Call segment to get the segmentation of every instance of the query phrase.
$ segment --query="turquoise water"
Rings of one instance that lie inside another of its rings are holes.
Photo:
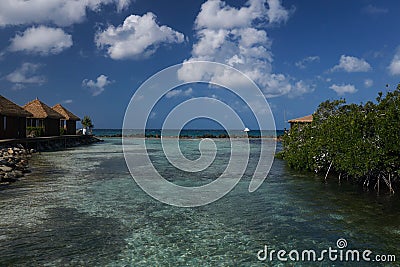
[[[321,250],[336,246],[337,238],[346,238],[349,248],[362,250],[369,249],[375,254],[393,254],[400,258],[400,202],[398,197],[377,196],[373,193],[366,193],[349,184],[338,185],[336,179],[324,184],[321,179],[308,173],[297,173],[287,168],[284,162],[276,159],[268,178],[256,192],[250,194],[247,189],[260,150],[257,140],[252,141],[251,159],[245,176],[231,192],[220,200],[209,205],[197,208],[179,208],[166,205],[154,200],[141,190],[130,176],[124,161],[120,139],[112,138],[95,145],[62,151],[37,154],[31,161],[33,173],[20,181],[0,190],[0,266],[221,266],[332,266],[375,266],[376,263],[350,263],[325,261],[321,263],[299,262],[259,262],[256,253],[266,245],[273,249],[310,249]],[[175,170],[167,164],[158,139],[148,140],[149,154],[158,170],[172,182],[184,185],[196,185],[210,182],[223,171],[229,157],[229,143],[225,140],[218,140],[217,162],[204,172],[190,175]],[[185,154],[196,158],[197,140],[185,140],[180,143]],[[132,138],[132,147],[138,141]]]
[[[178,130],[167,130],[164,132],[164,136],[177,136],[178,134],[189,137],[195,138],[206,134],[210,134],[216,136],[222,135],[226,135],[228,133],[224,130],[203,130],[183,129],[182,131]],[[274,131],[270,130],[262,130],[264,131],[256,130],[251,130],[246,134],[252,137],[269,136],[267,137],[276,136],[281,136],[284,134],[284,130],[278,130]],[[122,134],[122,129],[93,129],[93,134],[99,136],[116,136]],[[153,136],[161,134],[161,130],[157,129],[147,129],[145,132],[146,136],[151,135]],[[142,131],[138,130],[126,130],[127,133],[134,136],[137,135],[141,135]],[[244,136],[246,133],[242,130],[232,130],[233,134],[240,136]]]

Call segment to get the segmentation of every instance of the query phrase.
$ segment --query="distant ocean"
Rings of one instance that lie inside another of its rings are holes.
[[[176,136],[178,135],[190,138],[196,138],[204,136],[217,136],[227,135],[227,132],[224,130],[201,130],[186,129],[182,130],[167,130],[164,132],[164,136]],[[284,130],[276,130],[276,132],[272,130],[251,130],[246,134],[250,137],[268,137],[281,136],[284,134]],[[122,135],[122,129],[93,129],[93,134],[97,136],[117,137]],[[161,129],[148,129],[145,133],[147,137],[160,136],[161,134]],[[233,130],[232,132],[234,136],[245,136],[245,132],[242,130]],[[129,130],[129,135],[134,136],[139,136],[141,132],[140,130]]]

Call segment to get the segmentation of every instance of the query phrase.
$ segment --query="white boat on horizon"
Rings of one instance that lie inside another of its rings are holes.
[[[250,130],[250,129],[246,127],[244,130],[244,132],[249,132]]]

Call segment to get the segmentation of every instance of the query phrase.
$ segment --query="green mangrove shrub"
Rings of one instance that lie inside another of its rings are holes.
[[[26,130],[27,132],[27,136],[38,137],[40,137],[44,135],[44,131],[43,127],[36,127],[28,126]]]
[[[385,94],[379,93],[375,103],[370,101],[364,104],[347,104],[344,99],[322,102],[314,113],[312,123],[293,127],[283,138],[283,149],[278,156],[286,160],[289,166],[298,170],[307,170],[325,174],[329,172],[335,173],[341,178],[346,178],[359,183],[368,188],[374,188],[379,191],[379,187],[386,186],[392,194],[395,188],[400,185],[400,83],[395,90]]]

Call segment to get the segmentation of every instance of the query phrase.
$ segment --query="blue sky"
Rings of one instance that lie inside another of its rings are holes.
[[[400,7],[400,1],[340,0],[310,0],[306,1],[282,0],[220,1],[216,0],[202,1],[91,0],[85,1],[59,0],[48,1],[34,0],[6,0],[0,2],[0,94],[21,105],[37,97],[51,106],[59,102],[82,118],[86,114],[91,116],[96,128],[121,128],[125,110],[131,97],[142,83],[157,72],[172,65],[195,60],[210,60],[228,64],[240,70],[253,79],[263,92],[272,109],[278,129],[284,129],[284,111],[287,119],[311,114],[321,101],[344,97],[349,102],[364,102],[375,99],[377,92],[387,90],[386,83],[392,90],[400,81],[400,38],[396,29]],[[151,117],[149,127],[159,127],[162,122],[162,113],[168,112],[170,106],[194,97],[205,96],[216,98],[234,107],[243,104],[226,91],[194,84],[177,88],[162,100]],[[251,115],[243,111],[242,116],[252,121]]]

